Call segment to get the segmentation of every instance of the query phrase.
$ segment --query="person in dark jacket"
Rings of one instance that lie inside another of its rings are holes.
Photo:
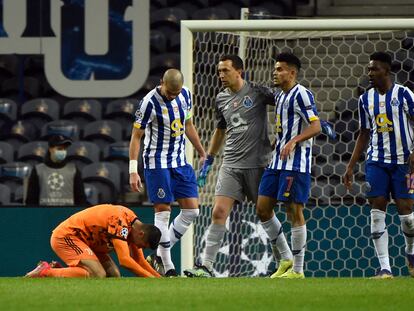
[[[71,139],[61,135],[54,135],[49,138],[49,148],[44,163],[37,164],[33,169],[29,178],[27,190],[26,205],[33,206],[62,206],[85,205],[87,204],[81,173],[74,164],[67,161],[67,149],[72,143]]]

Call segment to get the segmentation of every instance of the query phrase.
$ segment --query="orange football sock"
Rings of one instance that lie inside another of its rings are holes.
[[[50,269],[45,273],[47,277],[54,277],[73,278],[85,278],[89,277],[89,272],[86,270],[82,268],[78,267],[67,267],[65,268],[52,268]]]

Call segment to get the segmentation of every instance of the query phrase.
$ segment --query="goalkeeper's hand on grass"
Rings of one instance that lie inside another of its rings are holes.
[[[210,155],[209,154],[203,163],[202,166],[199,171],[197,179],[197,183],[200,188],[204,187],[204,186],[206,183],[206,179],[208,174],[211,169],[212,165],[214,161],[214,156]]]
[[[328,136],[328,137],[332,139],[336,139],[336,134],[334,130],[330,124],[327,121],[321,120],[320,121],[322,132],[323,133]]]

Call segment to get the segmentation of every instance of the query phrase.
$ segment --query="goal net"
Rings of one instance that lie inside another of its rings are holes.
[[[384,20],[296,20],[282,21],[273,20],[251,21],[186,21],[182,23],[182,67],[186,82],[193,89],[194,113],[194,122],[204,146],[208,144],[216,125],[214,108],[215,96],[222,89],[217,74],[217,64],[220,56],[229,53],[242,55],[245,65],[245,79],[272,87],[272,73],[275,55],[283,51],[291,51],[302,60],[302,68],[298,81],[313,92],[321,119],[330,121],[339,135],[337,141],[331,141],[321,134],[314,139],[311,196],[305,211],[307,221],[308,239],[305,261],[305,274],[309,276],[372,276],[379,265],[370,239],[369,212],[364,195],[364,160],[356,166],[352,191],[347,192],[341,181],[355,144],[359,126],[357,106],[358,97],[368,86],[366,70],[370,55],[375,51],[385,51],[394,55],[393,72],[396,82],[412,87],[414,62],[413,31],[413,20],[386,20],[387,30],[381,30],[384,26]],[[269,242],[255,215],[255,206],[246,202],[234,207],[228,222],[225,240],[220,250],[214,269],[217,276],[256,276],[269,274],[275,267]],[[198,260],[203,252],[214,199],[214,190],[221,161],[221,155],[216,160],[206,186],[200,190],[201,213],[195,224],[193,242],[194,259]],[[399,221],[395,208],[391,206],[387,217],[391,262],[395,275],[407,274],[404,262],[404,240],[399,228]],[[274,209],[290,242],[290,228],[281,205]],[[269,131],[273,137],[273,111],[269,107]],[[193,154],[194,167],[198,170],[198,158]]]

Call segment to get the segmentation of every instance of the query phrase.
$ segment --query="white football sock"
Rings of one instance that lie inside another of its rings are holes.
[[[189,227],[199,214],[199,209],[182,209],[180,213],[173,221],[170,225],[169,228],[169,234],[171,246],[172,248],[176,242],[183,236]]]
[[[371,209],[371,233],[376,252],[382,270],[385,269],[391,271],[389,260],[388,245],[388,233],[385,224],[386,212],[376,209]]]
[[[158,248],[157,249],[157,255],[161,257],[163,263],[165,273],[166,272],[171,269],[175,268],[173,262],[172,264],[170,249],[170,239],[169,235],[168,226],[170,215],[170,211],[159,212],[155,213],[154,221],[154,225],[159,228],[161,232],[161,236]]]
[[[406,246],[405,250],[407,254],[414,254],[414,213],[410,213],[412,214],[404,215],[399,215],[400,220],[402,229],[405,239]]]
[[[303,273],[304,258],[307,236],[307,232],[306,223],[305,225],[297,227],[293,227],[291,230],[291,239],[293,258],[293,271],[297,272],[298,273]]]
[[[282,226],[275,214],[272,218],[265,222],[260,222],[263,228],[269,237],[274,257],[277,261],[280,259],[287,260],[292,260],[292,253],[287,242],[285,235],[284,235]],[[279,253],[281,255],[278,259]]]
[[[223,241],[226,229],[225,225],[211,224],[209,227],[206,242],[206,247],[204,252],[204,256],[202,260],[202,264],[208,269],[212,271],[216,258],[218,252]]]

